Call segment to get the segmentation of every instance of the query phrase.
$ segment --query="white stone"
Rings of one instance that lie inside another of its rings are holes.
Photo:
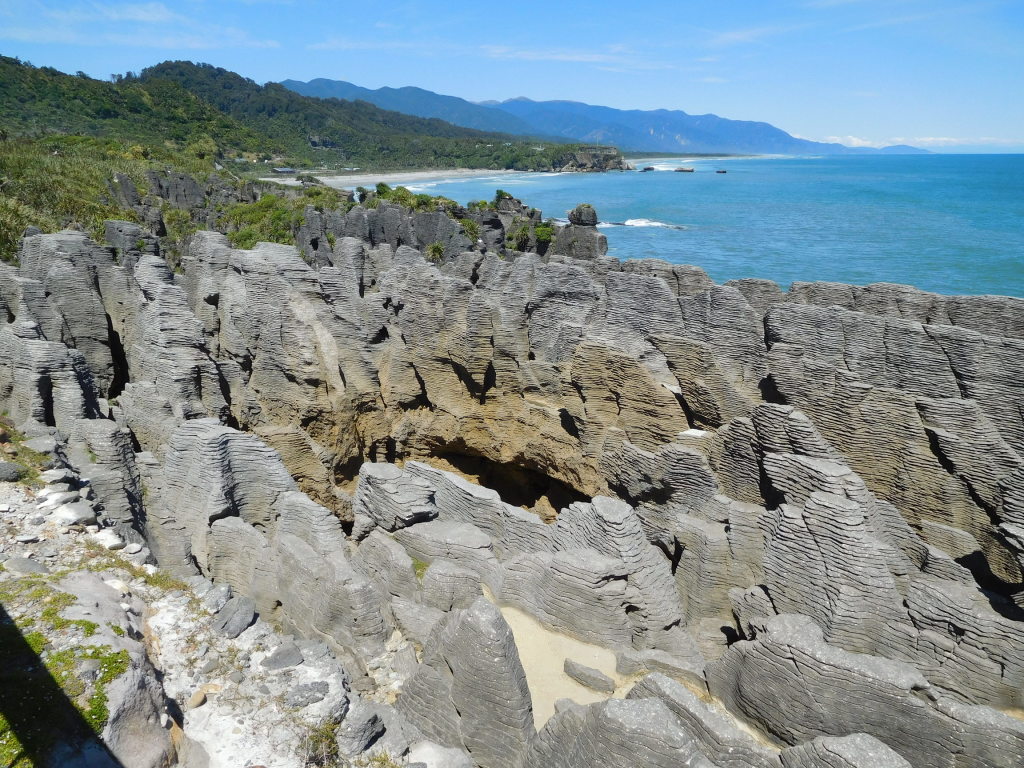
[[[45,495],[44,501],[37,505],[39,509],[47,509],[66,504],[75,502],[80,499],[80,495],[78,491],[66,491],[62,492],[58,492]]]
[[[90,540],[104,547],[109,550],[117,550],[125,548],[125,542],[117,533],[110,529],[104,529],[90,535]]]
[[[83,525],[95,522],[96,518],[95,512],[90,505],[80,502],[68,504],[64,504],[60,506],[54,511],[53,516],[54,520],[59,523],[65,525]]]

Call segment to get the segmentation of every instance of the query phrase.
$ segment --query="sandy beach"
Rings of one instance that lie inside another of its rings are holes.
[[[339,189],[352,189],[358,186],[372,187],[381,181],[390,185],[405,185],[451,178],[473,178],[522,173],[518,171],[477,169],[437,169],[433,170],[408,171],[398,172],[393,171],[346,173],[338,174],[330,171],[321,173],[314,171],[303,172],[315,176],[331,187]],[[300,183],[292,175],[284,175],[278,176],[270,176],[260,179],[287,185],[296,185]]]

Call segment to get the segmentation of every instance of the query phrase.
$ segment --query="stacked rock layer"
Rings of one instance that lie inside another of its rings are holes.
[[[102,523],[149,547],[160,566],[181,577],[204,575],[252,599],[256,611],[294,633],[329,642],[359,690],[371,691],[382,663],[405,681],[395,701],[351,710],[338,733],[346,755],[385,744],[391,754],[443,754],[444,764],[491,766],[904,766],[950,768],[1021,765],[1024,756],[1024,377],[1024,301],[998,297],[945,297],[895,285],[794,284],[788,292],[764,280],[715,285],[699,268],[651,260],[621,263],[594,251],[516,257],[468,251],[432,265],[419,250],[368,235],[341,237],[309,265],[288,245],[234,251],[221,234],[200,232],[174,274],[141,229],[111,221],[107,247],[74,232],[25,237],[18,267],[0,266],[0,404],[28,434],[52,434],[91,458],[80,467],[100,499]],[[614,651],[629,693],[586,705],[563,701],[539,730],[516,638],[496,604],[525,612],[551,631]],[[388,655],[396,632],[416,646],[415,657]]]

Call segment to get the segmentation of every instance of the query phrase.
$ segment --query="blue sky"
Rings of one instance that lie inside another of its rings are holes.
[[[665,108],[770,122],[800,137],[856,144],[909,143],[941,151],[1024,151],[1024,3],[1019,0],[778,0],[603,2],[465,2],[453,0],[384,3],[313,0],[181,0],[162,2],[108,2],[104,0],[0,0],[0,53],[70,72],[80,71],[103,78],[168,59],[203,61],[228,68],[259,81],[323,77],[346,80],[368,87],[413,85],[474,100],[517,97],[572,99],[623,108]]]

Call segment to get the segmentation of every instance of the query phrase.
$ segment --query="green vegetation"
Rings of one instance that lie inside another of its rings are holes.
[[[428,261],[435,264],[439,264],[442,262],[444,254],[444,245],[438,242],[428,244],[425,250],[425,255]]]
[[[49,590],[52,594],[45,599],[44,606],[39,614],[39,619],[51,628],[58,631],[76,627],[82,630],[83,636],[87,638],[95,634],[98,627],[96,623],[86,620],[70,620],[63,617],[61,612],[75,603],[75,597],[68,593]]]
[[[229,227],[228,238],[235,248],[250,249],[258,242],[294,243],[294,234],[303,223],[302,208],[296,205],[294,201],[284,199],[269,193],[253,203],[237,204],[230,207],[221,219]]]
[[[523,223],[514,229],[510,229],[506,237],[506,242],[508,246],[519,251],[524,251],[528,248],[530,240],[530,227],[528,223]]]
[[[123,174],[145,193],[148,171],[183,171],[203,184],[221,163],[220,179],[227,184],[242,184],[244,175],[266,174],[265,159],[284,164],[319,164],[329,168],[357,164],[364,168],[457,167],[548,169],[556,167],[576,146],[518,140],[382,110],[366,103],[307,98],[274,84],[262,86],[225,70],[184,62],[168,62],[108,83],[35,66],[0,56],[0,260],[12,262],[25,227],[34,226],[48,233],[72,227],[102,242],[105,219],[140,221],[138,212],[119,203],[113,179]],[[237,248],[250,248],[260,241],[293,244],[307,205],[322,211],[349,208],[339,192],[300,172],[303,187],[263,195],[256,202],[231,205],[216,211],[216,224]],[[453,218],[466,215],[454,200],[381,184],[374,190],[357,187],[357,199],[371,209],[387,201],[421,212],[441,212]],[[164,204],[161,212],[166,230],[160,249],[176,272],[183,246],[200,226],[207,226],[208,209],[200,216]],[[471,203],[470,211],[490,211],[513,196],[499,189],[493,200]],[[511,243],[523,248],[533,235],[539,245],[547,235],[542,229],[532,235],[515,232]],[[478,222],[462,217],[462,229],[474,243],[481,233]]]
[[[353,768],[402,768],[387,752],[383,752],[367,757],[361,757],[352,762]]]
[[[390,169],[463,167],[526,170],[550,170],[561,165],[580,145],[545,142],[461,128],[437,119],[422,118],[384,110],[366,102],[305,97],[273,82],[263,86],[229,71],[206,64],[178,61],[162,63],[142,71],[137,78],[128,78],[125,82],[148,84],[169,80],[233,119],[253,129],[273,142],[279,154],[303,162],[330,167],[357,165],[364,168]]]
[[[424,575],[429,567],[429,563],[426,562],[414,557],[412,559],[414,573],[417,579],[421,581]]]
[[[50,137],[45,139],[0,141],[0,259],[12,261],[19,240],[25,228],[32,225],[47,231],[56,231],[69,226],[83,229],[95,238],[103,235],[103,220],[113,218],[136,220],[134,212],[120,208],[112,199],[108,189],[109,179],[119,172],[140,181],[149,164],[147,160],[134,157],[131,145],[121,142],[80,137]]]
[[[163,592],[177,591],[190,593],[188,585],[181,580],[162,570],[157,570],[151,574],[144,568],[124,559],[117,554],[90,540],[86,539],[84,543],[84,569],[96,572],[110,570],[121,570],[126,572],[131,579],[137,579],[141,580],[150,587]]]
[[[40,486],[39,471],[50,462],[48,456],[28,448],[23,445],[25,438],[14,426],[7,413],[3,412],[0,416],[0,444],[4,444],[10,450],[4,454],[4,460],[20,465],[24,472],[19,482],[30,487]]]
[[[534,234],[538,246],[546,246],[550,244],[553,238],[555,230],[555,222],[550,219],[543,223],[534,227]]]
[[[376,169],[441,168],[464,167],[527,170],[550,170],[561,166],[581,145],[532,140],[458,127],[440,120],[420,118],[384,110],[365,102],[305,97],[274,83],[261,86],[230,71],[203,64],[181,61],[163,63],[107,82],[65,74],[51,68],[38,68],[14,58],[0,57],[0,128],[10,136],[65,134],[113,138],[136,145],[140,161],[156,150],[174,149],[198,161],[210,162],[218,158],[238,162],[238,169],[255,170],[265,162],[333,168],[355,165]]]
[[[226,231],[229,241],[237,248],[250,249],[258,242],[269,242],[294,244],[297,232],[304,223],[304,210],[309,205],[320,211],[351,208],[351,204],[344,202],[339,191],[323,185],[303,187],[299,197],[285,197],[267,193],[252,203],[242,203],[231,206],[222,214],[218,222],[218,227]]]
[[[172,148],[199,161],[211,161],[218,148],[252,153],[273,149],[273,142],[233,118],[226,115],[177,83],[164,79],[144,83],[129,79],[114,83],[68,75],[51,68],[37,68],[13,58],[0,57],[0,126],[11,136],[37,136],[49,134],[78,134],[84,136],[116,138],[137,145],[136,158],[143,161],[152,152]]]
[[[480,227],[478,222],[472,219],[465,218],[463,219],[458,219],[466,236],[475,244],[480,238]]]
[[[167,233],[167,237],[171,240],[179,243],[183,242],[198,230],[198,226],[192,222],[189,212],[181,209],[170,208],[166,208],[162,215]]]
[[[454,216],[455,212],[460,208],[459,204],[452,200],[443,196],[433,196],[421,193],[419,194],[413,193],[404,186],[400,186],[393,188],[382,182],[376,185],[374,196],[379,201],[385,201],[401,205],[416,211],[428,212],[433,211],[443,212],[450,216]]]
[[[35,759],[55,746],[57,739],[72,742],[89,738],[90,734],[76,731],[82,720],[93,735],[100,735],[109,718],[107,686],[127,671],[130,661],[127,650],[114,650],[108,645],[88,645],[87,639],[95,634],[99,626],[91,621],[66,619],[61,613],[76,601],[74,597],[50,586],[61,574],[3,578],[0,582],[0,601],[5,609],[0,621],[0,708],[7,716],[0,715],[0,765],[32,768]],[[79,628],[82,637],[78,644],[52,650],[49,639]],[[89,679],[79,675],[79,667],[86,659],[98,663],[96,677]],[[11,720],[17,711],[17,731]]]
[[[108,701],[106,687],[113,681],[125,673],[129,666],[129,656],[126,650],[113,651],[109,646],[95,647],[81,654],[79,658],[83,660],[88,659],[99,661],[99,672],[94,684],[94,689],[83,712],[84,717],[97,735],[101,733],[109,718]]]
[[[319,722],[311,724],[303,723],[303,729],[299,746],[300,756],[306,766],[320,768],[334,768],[340,764],[340,754],[337,739],[338,722],[330,718],[325,718]]]

